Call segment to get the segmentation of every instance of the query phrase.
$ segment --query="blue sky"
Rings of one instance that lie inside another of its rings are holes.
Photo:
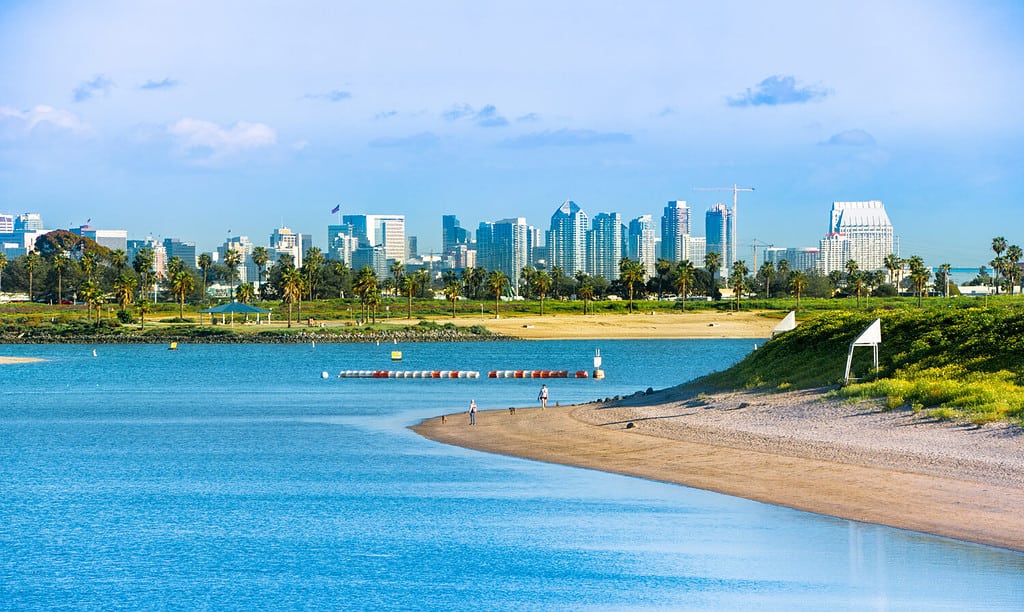
[[[335,204],[350,213],[404,213],[423,250],[440,247],[440,215],[455,214],[472,230],[479,221],[519,216],[546,230],[554,208],[569,197],[589,213],[659,214],[668,199],[686,199],[703,224],[703,211],[732,194],[696,191],[695,187],[741,184],[757,190],[740,195],[740,245],[814,246],[826,229],[831,201],[882,199],[902,241],[902,255],[921,254],[932,265],[976,266],[989,260],[993,235],[1024,244],[1024,4],[1017,2],[637,2],[390,2],[0,2],[0,212],[39,211],[51,228],[82,224],[194,240],[203,251],[219,245],[230,230],[262,244],[281,222],[322,242]]]

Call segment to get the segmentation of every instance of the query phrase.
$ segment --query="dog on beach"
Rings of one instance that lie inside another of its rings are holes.
[[[509,407],[509,414],[511,415],[515,415],[516,411],[516,408],[514,407]]]
[[[446,424],[447,417],[445,416],[447,415],[441,415],[441,422],[442,424]]]

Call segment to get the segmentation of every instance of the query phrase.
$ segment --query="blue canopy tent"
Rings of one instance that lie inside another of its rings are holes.
[[[200,311],[200,324],[202,324],[201,315],[208,312],[212,317],[217,314],[221,314],[223,324],[225,321],[225,315],[230,314],[233,325],[233,314],[244,314],[248,317],[249,314],[257,314],[257,322],[260,322],[260,314],[270,314],[271,310],[262,309],[239,302],[233,301],[221,305]],[[268,315],[268,322],[270,317]]]

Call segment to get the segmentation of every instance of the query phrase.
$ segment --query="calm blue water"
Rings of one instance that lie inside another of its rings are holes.
[[[887,610],[1021,609],[1024,605],[1024,555],[885,528],[822,517],[671,485],[480,453],[426,441],[405,428],[425,417],[464,409],[472,398],[484,409],[534,404],[538,380],[343,380],[332,377],[338,370],[388,368],[391,349],[406,353],[401,369],[589,369],[595,347],[601,349],[608,375],[606,380],[548,380],[552,402],[573,402],[674,384],[731,364],[753,349],[752,340],[370,345],[183,346],[174,353],[161,346],[99,346],[94,359],[91,346],[2,346],[0,354],[44,357],[46,363],[0,366],[0,608],[475,609],[626,610],[636,609]]]

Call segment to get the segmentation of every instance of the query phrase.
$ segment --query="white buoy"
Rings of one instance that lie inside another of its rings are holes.
[[[92,351],[92,355],[93,357],[97,357],[97,352],[94,348]]]
[[[311,348],[314,348],[315,350],[315,341],[312,341],[311,344]]]
[[[753,347],[753,351],[754,349],[755,351],[758,349],[758,345],[755,343]]]
[[[328,379],[330,375],[329,374],[327,371],[323,371],[321,375],[322,379]]]

